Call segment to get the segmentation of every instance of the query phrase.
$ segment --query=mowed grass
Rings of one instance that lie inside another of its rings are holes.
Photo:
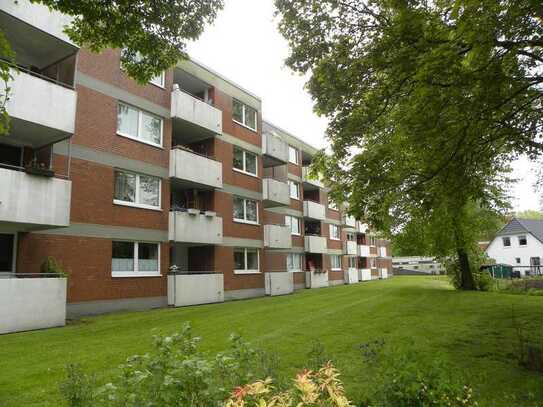
[[[360,344],[379,338],[384,338],[386,352],[392,357],[408,352],[414,352],[422,362],[441,360],[450,365],[453,373],[461,374],[474,388],[481,405],[498,406],[514,405],[506,395],[513,394],[519,399],[543,400],[543,375],[521,369],[514,358],[517,339],[511,316],[513,306],[518,320],[525,324],[528,340],[543,346],[543,297],[474,292],[457,292],[443,279],[432,277],[396,277],[385,281],[374,281],[355,285],[302,291],[290,296],[257,299],[193,307],[114,314],[84,319],[66,327],[0,336],[0,406],[63,405],[57,384],[64,378],[64,368],[67,363],[79,363],[89,372],[95,373],[100,383],[115,375],[117,366],[130,355],[148,352],[151,348],[152,335],[173,333],[186,321],[190,321],[196,334],[203,338],[202,349],[213,353],[225,349],[230,333],[237,332],[254,345],[276,353],[280,356],[281,369],[290,374],[302,368],[314,340],[320,341],[341,371],[349,395],[356,399],[371,387],[373,378],[363,366],[358,348]]]

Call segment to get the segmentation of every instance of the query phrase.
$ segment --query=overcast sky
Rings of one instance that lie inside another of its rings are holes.
[[[326,147],[324,135],[326,120],[317,116],[312,110],[313,102],[303,87],[306,80],[285,67],[283,62],[288,54],[288,46],[277,30],[273,14],[273,0],[225,0],[226,6],[220,13],[213,26],[208,27],[200,39],[189,47],[189,53],[195,59],[242,86],[262,99],[264,119],[290,132],[317,147]],[[535,181],[535,165],[530,163],[524,158],[514,164],[514,177],[519,179],[510,192],[514,197],[512,203],[515,210],[541,209],[540,194],[534,192],[533,185]]]

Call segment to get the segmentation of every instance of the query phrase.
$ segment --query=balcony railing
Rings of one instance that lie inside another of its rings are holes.
[[[318,253],[327,254],[327,241],[326,237],[309,235],[305,235],[304,238],[304,243],[305,251],[309,253]]]
[[[367,224],[359,221],[356,221],[356,226],[357,232],[363,234],[367,233],[369,228]]]
[[[283,140],[280,136],[271,132],[264,133],[262,138],[263,158],[263,163],[264,167],[277,166],[277,165],[286,164],[288,161],[288,146],[287,142]]]
[[[365,269],[360,269],[358,270],[359,276],[359,281],[369,281],[372,279],[371,270],[370,268],[363,268]]]
[[[289,187],[287,183],[279,181],[275,179],[271,178],[265,178],[262,180],[263,186],[263,203],[265,207],[289,206],[290,202]]]
[[[168,304],[175,307],[220,302],[224,302],[224,277],[222,273],[216,273],[211,271],[207,273],[200,272],[196,273],[168,273],[167,280],[167,290]]]
[[[169,215],[169,240],[174,242],[185,243],[210,244],[214,245],[223,243],[223,222],[221,217],[217,217],[215,212],[207,211],[203,213],[194,209],[190,209],[186,211],[172,211]]]
[[[313,201],[305,200],[303,204],[303,213],[305,218],[317,220],[325,220],[326,216],[325,215],[325,206],[319,203]]]
[[[290,249],[292,246],[291,230],[290,226],[284,225],[277,225],[266,224],[264,227],[264,247],[269,248],[286,249]]]
[[[344,214],[342,217],[342,226],[344,226],[354,228],[356,227],[356,220],[354,217],[347,214]]]
[[[349,241],[349,240],[344,242],[344,254],[347,255],[351,255],[355,256],[358,254],[357,249],[357,243],[354,241]]]
[[[361,257],[370,257],[370,247],[367,245],[358,245],[358,256]]]
[[[309,190],[310,189],[323,188],[325,187],[323,183],[318,179],[314,178],[309,175],[310,171],[309,172],[309,167],[303,167],[302,170],[302,179],[305,184],[305,188]]]
[[[198,188],[223,188],[222,173],[222,163],[213,159],[203,156],[181,147],[176,147],[170,151],[170,177],[179,180],[183,185]]]

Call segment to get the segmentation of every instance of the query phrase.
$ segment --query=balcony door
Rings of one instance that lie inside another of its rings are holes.
[[[0,233],[0,275],[4,273],[11,273],[15,272],[15,250],[16,240],[14,234],[4,234]]]

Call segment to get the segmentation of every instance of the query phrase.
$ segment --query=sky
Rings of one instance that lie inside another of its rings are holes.
[[[231,80],[262,99],[263,118],[302,139],[318,148],[326,147],[327,143],[324,136],[327,122],[314,113],[312,99],[304,89],[305,79],[284,66],[284,61],[288,54],[288,45],[277,29],[277,23],[273,15],[274,11],[273,0],[225,0],[226,6],[219,14],[213,25],[207,28],[199,40],[189,45],[188,50],[191,57]],[[536,164],[532,164],[524,157],[513,163],[513,177],[519,180],[511,188],[513,210],[542,209],[541,194],[534,191],[533,185],[536,179]]]

